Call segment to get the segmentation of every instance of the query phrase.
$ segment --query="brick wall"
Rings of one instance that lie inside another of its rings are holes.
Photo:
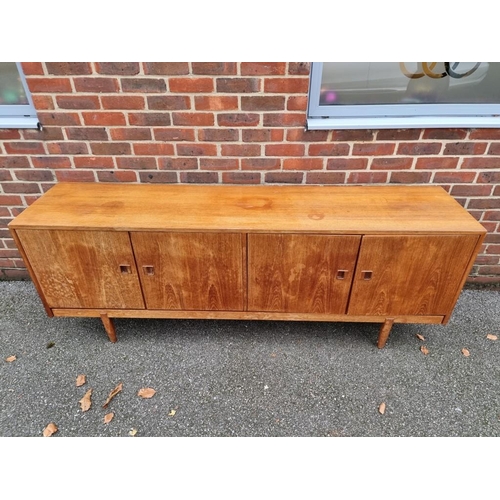
[[[24,266],[6,227],[10,220],[58,181],[173,183],[214,183],[381,184],[392,183],[441,185],[489,230],[485,243],[469,278],[469,282],[500,283],[500,129],[434,129],[323,131],[304,131],[309,77],[309,63],[85,63],[35,63],[22,64],[44,130],[0,130],[0,278],[27,277]]]

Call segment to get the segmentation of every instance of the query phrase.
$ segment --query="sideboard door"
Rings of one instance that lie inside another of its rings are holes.
[[[52,308],[99,308],[144,309],[144,304],[128,232],[75,230],[17,229],[17,233],[42,290],[47,304]]]
[[[468,235],[368,235],[363,237],[348,310],[349,315],[445,315],[451,313],[466,269],[478,240],[478,234]]]
[[[248,234],[249,311],[331,314],[345,314],[361,237],[356,235],[337,236],[333,235],[289,234]]]

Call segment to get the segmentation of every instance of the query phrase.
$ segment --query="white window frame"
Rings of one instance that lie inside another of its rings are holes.
[[[500,128],[500,104],[425,104],[345,105],[319,106],[323,62],[311,63],[307,115],[307,130],[354,129],[379,129],[424,128]]]
[[[16,65],[28,100],[28,104],[0,105],[0,129],[10,129],[37,128],[41,128],[33,102],[31,94],[28,88],[26,80],[20,63],[16,62]]]

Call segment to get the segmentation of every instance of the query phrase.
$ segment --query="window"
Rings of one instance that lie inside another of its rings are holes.
[[[500,62],[470,62],[348,62],[344,63],[313,63],[311,70],[307,122],[308,129],[414,128],[500,127]]]
[[[34,105],[25,80],[20,64],[13,62],[0,62],[0,129],[5,128],[35,128],[39,127],[39,123]]]

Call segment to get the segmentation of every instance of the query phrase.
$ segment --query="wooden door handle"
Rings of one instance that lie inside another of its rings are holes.
[[[337,272],[336,279],[341,280],[345,279],[346,276],[349,271],[347,270],[338,270]]]
[[[373,272],[374,271],[368,270],[363,270],[365,271],[361,271],[362,279],[367,281],[370,280],[371,280]]]
[[[154,271],[154,266],[150,265],[144,265],[142,266],[144,273],[144,274],[149,275],[151,276],[155,274]]]
[[[131,266],[127,264],[123,264],[119,266],[121,274],[130,274],[132,273]]]

